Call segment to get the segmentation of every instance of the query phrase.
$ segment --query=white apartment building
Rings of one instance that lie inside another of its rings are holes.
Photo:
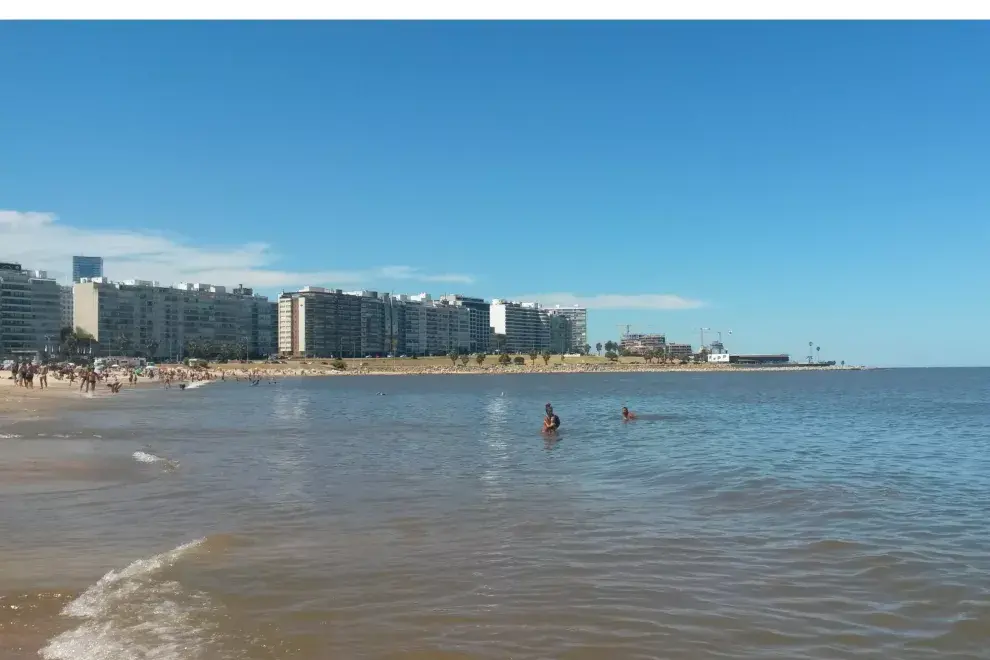
[[[537,302],[518,302],[494,299],[490,307],[490,322],[495,335],[505,335],[505,351],[513,353],[543,352],[551,349],[550,334],[550,314]]]
[[[41,351],[52,350],[58,345],[61,315],[61,308],[59,288],[55,280],[48,277],[45,271],[24,271],[18,263],[0,263],[0,357],[23,358],[33,357]]]
[[[193,342],[211,342],[215,345],[223,345],[235,353],[262,356],[274,353],[276,332],[271,304],[268,299],[242,287],[229,291],[225,287],[199,283],[182,283],[172,286],[163,286],[157,282],[138,280],[113,282],[105,278],[84,279],[73,287],[73,326],[91,334],[98,343],[96,349],[99,354],[129,355],[140,354],[154,359],[179,358],[185,356]]]
[[[563,307],[558,305],[547,309],[550,315],[566,318],[568,323],[568,337],[565,343],[564,351],[577,353],[583,352],[588,344],[587,337],[587,309],[579,306]]]

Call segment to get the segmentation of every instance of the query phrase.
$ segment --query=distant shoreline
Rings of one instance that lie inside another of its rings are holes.
[[[523,365],[472,364],[464,365],[439,364],[435,362],[417,365],[411,360],[389,366],[387,359],[375,360],[352,360],[345,360],[346,368],[341,370],[333,368],[330,360],[295,361],[285,364],[251,364],[231,363],[215,365],[214,369],[231,374],[242,374],[253,371],[284,377],[384,376],[451,375],[573,374],[642,373],[719,373],[790,372],[821,371],[862,371],[870,368],[859,366],[833,366],[819,365],[797,366],[765,365],[747,366],[706,364],[694,365],[662,365],[641,363],[577,363],[555,362],[549,365],[540,363]]]

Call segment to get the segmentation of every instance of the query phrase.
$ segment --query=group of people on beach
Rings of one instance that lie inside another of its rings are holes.
[[[16,386],[33,389],[35,378],[37,376],[39,388],[44,389],[48,387],[48,369],[47,365],[37,365],[26,362],[19,363],[15,363],[10,367],[11,377],[15,382]]]

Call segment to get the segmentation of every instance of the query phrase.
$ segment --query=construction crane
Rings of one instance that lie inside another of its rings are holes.
[[[631,328],[631,324],[617,324],[616,328],[617,327],[620,331],[620,339],[626,335],[630,334]],[[625,328],[625,333],[622,332],[622,328]]]

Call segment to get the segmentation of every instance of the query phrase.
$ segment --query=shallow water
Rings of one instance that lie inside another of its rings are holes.
[[[601,374],[307,379],[268,384],[220,383],[192,390],[125,392],[97,411],[68,411],[57,421],[0,422],[0,658],[187,660],[197,658],[560,658],[565,659],[684,658],[990,658],[990,369],[726,374]],[[538,432],[547,400],[562,419],[561,440],[548,443]],[[645,418],[622,424],[622,404]]]

